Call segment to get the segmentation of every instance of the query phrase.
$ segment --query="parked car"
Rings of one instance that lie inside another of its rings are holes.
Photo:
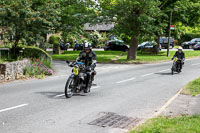
[[[168,47],[168,37],[160,37],[160,43],[161,47],[167,49]],[[174,38],[170,37],[170,46],[173,48],[175,44]]]
[[[77,44],[77,42],[74,46],[73,51],[82,50],[84,49],[84,45],[82,44]]]
[[[152,42],[146,41],[148,42],[144,42],[139,45],[138,46],[138,50],[142,50],[144,48],[150,48],[148,49],[153,48],[157,45],[156,44],[153,40]],[[162,49],[160,45],[160,51]]]
[[[109,41],[108,41],[104,47],[105,52],[106,51],[110,50],[117,51],[128,51],[129,50],[129,46],[124,44],[125,43],[121,40],[111,40]]]
[[[190,41],[181,43],[183,44],[182,45],[182,46],[184,49],[189,48],[187,49],[192,49],[194,45],[195,45],[200,42],[200,38],[195,38]]]
[[[192,47],[194,48],[192,49],[196,50],[200,50],[200,43],[198,43]]]

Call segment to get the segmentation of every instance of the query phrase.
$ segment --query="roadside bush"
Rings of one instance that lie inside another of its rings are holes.
[[[16,50],[16,56],[17,54],[19,58],[20,55],[22,58],[37,58],[41,57],[43,59],[47,59],[51,60],[51,57],[47,52],[40,48],[31,46],[19,46],[21,47],[17,47]],[[11,49],[12,54],[13,52],[13,50],[15,49]]]
[[[57,54],[59,53],[59,44],[60,36],[56,34],[55,34],[51,36],[50,35],[49,42],[51,44],[53,44],[54,53]]]
[[[180,44],[184,42],[192,40],[194,38],[200,38],[200,33],[187,33],[183,35],[179,41],[179,45]]]
[[[31,65],[25,68],[24,72],[24,76],[25,75],[28,77],[42,78],[46,75],[53,75],[53,73],[54,73],[52,69],[48,68],[50,67],[46,65],[50,65],[48,61],[47,60],[43,60],[39,58],[35,59],[32,59],[31,61]]]

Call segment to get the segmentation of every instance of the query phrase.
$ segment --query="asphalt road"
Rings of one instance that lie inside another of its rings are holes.
[[[186,60],[185,66],[182,73],[173,75],[170,74],[170,69],[173,62],[143,65],[124,65],[98,64],[97,69],[97,75],[95,79],[96,86],[92,87],[91,93],[87,94],[76,95],[70,99],[66,99],[63,94],[65,83],[71,70],[64,62],[53,62],[57,72],[53,77],[49,77],[41,80],[34,80],[18,81],[2,84],[0,84],[0,133],[121,133],[127,131],[126,129],[107,127],[103,127],[95,125],[90,125],[93,120],[110,113],[115,113],[118,115],[142,119],[147,118],[152,115],[162,107],[165,103],[168,100],[184,85],[189,81],[197,78],[200,74],[200,59]]]

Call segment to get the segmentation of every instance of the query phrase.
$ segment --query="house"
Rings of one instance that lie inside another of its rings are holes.
[[[114,29],[114,23],[106,24],[104,23],[100,24],[92,25],[89,23],[87,23],[85,24],[83,29],[86,31],[91,32],[95,31],[104,32],[109,32],[113,27]]]

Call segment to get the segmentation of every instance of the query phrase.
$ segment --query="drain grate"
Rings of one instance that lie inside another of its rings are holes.
[[[107,113],[105,113],[107,114],[87,124],[92,125],[94,125],[102,127],[106,127],[119,128],[126,129],[130,127],[135,125],[143,119],[129,117],[118,115],[114,113],[109,113],[111,112]]]

